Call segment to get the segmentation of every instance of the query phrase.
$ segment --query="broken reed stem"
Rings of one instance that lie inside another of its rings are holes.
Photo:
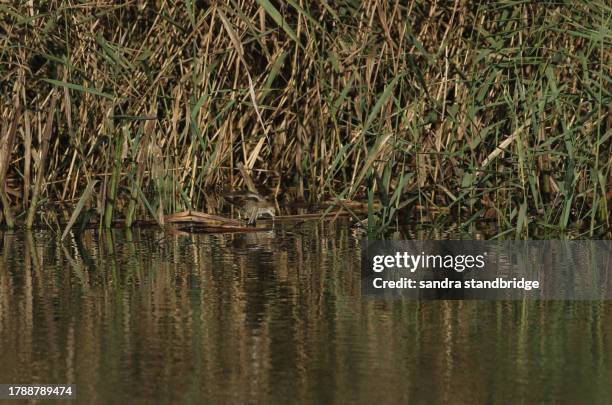
[[[96,184],[99,180],[90,180],[83,194],[76,205],[72,214],[62,234],[61,238],[62,242],[66,237],[71,228],[73,227],[84,208],[87,209]],[[88,225],[82,220],[83,226]]]
[[[39,198],[40,191],[45,173],[45,166],[49,149],[50,139],[52,131],[56,102],[57,102],[57,94],[55,90],[52,90],[50,104],[41,140],[42,144],[39,163],[37,170],[33,193],[26,220],[26,229],[32,229],[37,206]]]

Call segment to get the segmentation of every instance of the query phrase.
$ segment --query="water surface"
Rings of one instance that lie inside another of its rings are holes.
[[[76,383],[78,403],[267,403],[448,404],[567,403],[611,404],[612,368],[612,303],[603,302],[382,301],[361,296],[359,238],[345,223],[340,223],[276,224],[273,231],[244,234],[198,234],[150,229],[104,232],[88,231],[80,242],[73,239],[60,243],[59,236],[49,231],[0,234],[0,383]]]

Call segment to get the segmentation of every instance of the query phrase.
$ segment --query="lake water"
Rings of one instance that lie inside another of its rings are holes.
[[[78,244],[72,237],[60,244],[59,236],[49,231],[0,233],[0,383],[69,383],[77,385],[77,400],[70,403],[137,403],[286,404],[291,403],[420,404],[505,404],[612,403],[612,302],[382,301],[361,296],[359,238],[345,223],[275,223],[274,230],[247,234],[204,234],[146,229],[100,233],[88,230]]]

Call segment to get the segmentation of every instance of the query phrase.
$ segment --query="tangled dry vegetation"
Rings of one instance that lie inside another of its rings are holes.
[[[242,162],[263,186],[282,199],[377,199],[383,208],[370,218],[381,228],[389,226],[401,213],[446,212],[465,222],[494,217],[502,227],[525,233],[531,223],[562,230],[575,226],[595,234],[610,227],[611,144],[610,139],[610,73],[611,7],[604,1],[533,2],[529,1],[319,1],[291,0],[169,1],[47,1],[0,2],[0,79],[2,127],[0,178],[4,222],[10,226],[22,220],[30,227],[54,203],[92,200],[108,227],[114,218],[157,217],[186,209],[206,209],[208,198],[230,188],[239,188],[241,180],[234,168]]]

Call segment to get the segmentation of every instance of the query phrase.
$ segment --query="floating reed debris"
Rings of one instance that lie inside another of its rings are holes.
[[[185,211],[183,212],[165,216],[164,220],[167,223],[196,223],[214,226],[239,227],[245,227],[243,222],[219,216],[207,214],[206,213],[190,211]]]

